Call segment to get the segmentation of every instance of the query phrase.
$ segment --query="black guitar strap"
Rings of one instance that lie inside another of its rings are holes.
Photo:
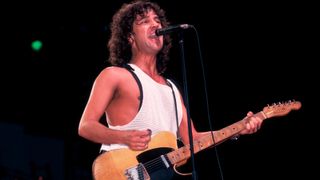
[[[143,92],[142,85],[139,79],[135,73],[133,72],[134,70],[130,65],[126,64],[125,63],[124,68],[125,68],[130,72],[136,81],[138,85],[140,93],[139,100],[140,100],[139,109],[140,110],[142,104],[143,98]]]
[[[175,113],[176,118],[177,132],[177,136],[178,140],[181,140],[179,129],[179,125],[178,114],[177,106],[177,102],[174,90],[172,85],[168,80],[166,81],[167,83],[170,87],[172,91],[174,103]],[[170,80],[173,82],[175,81]]]

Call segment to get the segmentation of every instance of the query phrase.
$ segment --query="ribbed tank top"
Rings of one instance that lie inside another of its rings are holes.
[[[152,136],[162,131],[169,131],[176,135],[177,133],[177,128],[175,104],[171,87],[167,85],[160,84],[155,81],[149,76],[145,73],[137,66],[133,64],[128,64],[133,68],[133,72],[137,75],[141,83],[142,87],[143,98],[140,110],[138,112],[131,122],[127,124],[120,126],[114,126],[110,125],[108,115],[107,116],[107,121],[110,129],[121,130],[142,130],[151,129],[152,133]],[[182,118],[182,107],[180,95],[178,90],[174,83],[168,79],[168,80],[172,85],[174,92],[176,100],[178,116],[178,122],[180,126]],[[107,151],[123,148],[129,148],[123,144],[102,144],[101,149]]]

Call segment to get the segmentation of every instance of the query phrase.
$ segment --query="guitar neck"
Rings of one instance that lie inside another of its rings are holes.
[[[213,135],[210,133],[204,136],[197,140],[193,141],[194,150],[194,154],[209,147],[215,146],[239,134],[242,130],[246,128],[246,124],[249,120],[251,118],[245,118],[241,120],[222,129],[214,132]],[[178,164],[186,160],[191,156],[190,146],[189,144],[167,154],[168,159],[170,160],[171,164]],[[263,120],[267,118],[267,117],[263,111],[260,112],[253,115],[256,117],[258,117]]]

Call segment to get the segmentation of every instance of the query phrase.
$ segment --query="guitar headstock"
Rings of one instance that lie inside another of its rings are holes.
[[[297,110],[301,108],[301,103],[298,101],[287,101],[289,102],[279,103],[275,103],[270,106],[270,105],[267,106],[263,108],[263,111],[264,113],[268,118],[273,117],[279,116],[283,116],[287,114],[292,110]]]

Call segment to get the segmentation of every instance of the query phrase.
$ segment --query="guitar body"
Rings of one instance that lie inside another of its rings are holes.
[[[187,145],[178,149],[176,137],[170,132],[163,131],[152,137],[147,149],[143,151],[133,151],[129,149],[122,149],[110,151],[99,155],[95,160],[92,167],[94,179],[99,180],[110,180],[108,179],[124,180],[128,179],[133,180],[155,180],[170,179],[174,174],[172,166],[175,168],[185,163],[190,156],[190,146]],[[240,133],[240,131],[246,128],[246,124],[250,122],[250,117],[247,117],[222,129],[218,130],[213,134],[208,134],[194,141],[194,154],[209,147],[215,146]],[[253,116],[258,117],[262,120],[273,117],[286,115],[292,110],[300,109],[301,105],[300,101],[291,101],[284,103],[280,103],[264,107],[262,111],[258,112]],[[180,175],[184,174],[178,173]]]
[[[131,167],[137,166],[141,162],[146,162],[160,156],[165,154],[172,150],[177,149],[177,144],[176,137],[170,132],[165,132],[165,131],[157,134],[152,138],[149,144],[147,149],[143,151],[135,151],[128,149],[121,149],[109,151],[102,154],[97,157],[93,163],[92,169],[94,178],[96,180],[106,180],[111,179],[124,180],[128,179],[125,174],[126,170]],[[149,174],[151,177],[153,176]]]

